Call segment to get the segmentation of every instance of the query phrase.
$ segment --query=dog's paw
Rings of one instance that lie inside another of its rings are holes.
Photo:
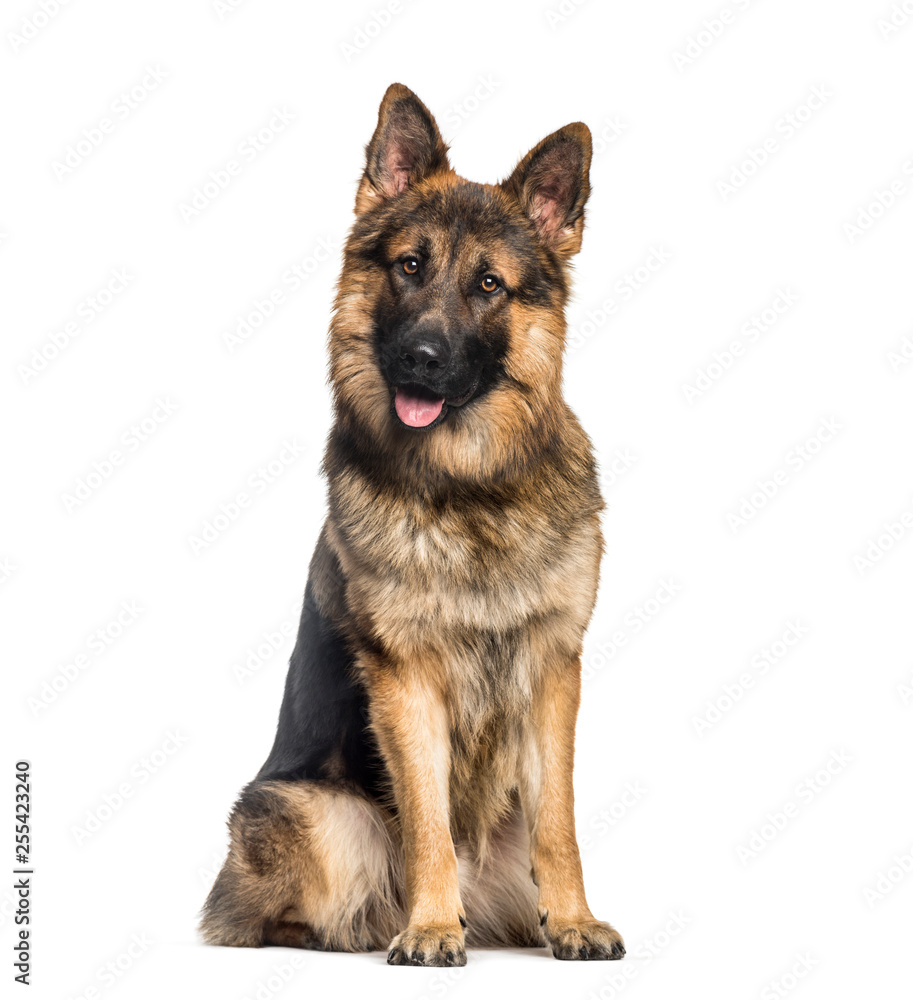
[[[456,927],[444,926],[411,926],[394,938],[390,945],[386,962],[391,965],[439,966],[464,966],[466,962],[462,928],[458,925]]]
[[[625,947],[621,935],[609,924],[594,920],[571,923],[553,921],[549,916],[544,925],[544,929],[555,958],[562,960],[620,960],[625,954]]]

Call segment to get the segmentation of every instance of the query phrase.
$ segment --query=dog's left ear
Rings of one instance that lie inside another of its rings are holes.
[[[502,188],[512,194],[535,225],[540,239],[551,249],[564,256],[571,256],[580,250],[584,218],[584,208],[590,192],[589,169],[592,157],[592,142],[590,130],[585,124],[578,122],[566,126],[545,138],[522,159],[509,178],[501,184]]]
[[[355,212],[360,214],[396,196],[433,172],[450,169],[445,145],[433,116],[415,94],[402,84],[394,83],[387,90],[380,106],[376,129],[367,147],[365,172],[357,194]]]

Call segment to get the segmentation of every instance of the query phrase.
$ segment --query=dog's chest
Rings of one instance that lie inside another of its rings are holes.
[[[574,653],[593,606],[601,547],[598,522],[592,515],[572,519],[537,497],[520,495],[497,502],[486,496],[445,503],[373,490],[362,480],[358,489],[348,489],[348,503],[335,509],[327,526],[345,577],[346,604],[363,632],[396,661],[419,664],[424,672],[440,672],[443,685],[460,703],[459,712],[476,720],[496,701],[509,716],[527,697],[533,680],[530,671],[554,650]]]
[[[515,629],[542,613],[563,585],[573,558],[563,547],[543,513],[531,513],[517,507],[494,507],[429,510],[416,503],[399,505],[380,520],[366,510],[363,520],[352,519],[347,526],[347,540],[359,564],[360,590],[375,622],[394,626],[399,631],[445,632],[463,629],[499,632]]]

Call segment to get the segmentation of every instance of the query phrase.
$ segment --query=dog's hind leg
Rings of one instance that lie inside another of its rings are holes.
[[[378,805],[364,796],[320,781],[255,781],[244,790],[229,819],[230,851],[205,904],[200,929],[209,944],[254,947],[270,944],[320,949],[356,951],[383,948],[404,923],[399,853],[393,826]]]

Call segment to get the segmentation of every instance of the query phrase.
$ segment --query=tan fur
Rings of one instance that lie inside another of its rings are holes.
[[[399,84],[386,95],[356,201],[359,224],[348,242],[330,336],[330,370],[339,433],[364,442],[369,455],[383,457],[383,478],[366,462],[345,461],[331,439],[326,461],[331,509],[310,571],[315,597],[324,614],[345,632],[370,707],[368,720],[392,783],[387,805],[346,786],[333,759],[326,762],[327,783],[303,781],[258,788],[239,803],[231,822],[232,848],[203,920],[206,939],[227,945],[268,943],[348,949],[391,946],[391,962],[461,965],[464,945],[549,945],[560,958],[616,958],[625,952],[617,931],[593,918],[586,901],[574,828],[572,773],[582,639],[595,602],[602,548],[599,493],[589,441],[561,395],[568,259],[580,246],[588,181],[567,205],[560,188],[540,185],[538,176],[569,156],[586,177],[590,154],[589,131],[577,123],[539,143],[504,184],[475,186],[497,211],[538,233],[538,265],[552,284],[549,305],[513,302],[504,382],[428,434],[407,436],[390,419],[390,389],[376,361],[372,335],[375,314],[390,292],[386,276],[365,259],[387,203],[399,196],[446,206],[468,183],[453,172],[430,113]],[[412,232],[408,221],[395,231],[391,254],[409,254],[419,236],[447,274],[472,273],[483,256],[508,283],[523,280],[508,240],[490,234],[468,235],[453,254],[447,222]],[[472,305],[443,293],[434,307],[452,318]],[[408,119],[400,147],[388,148],[383,131]]]

